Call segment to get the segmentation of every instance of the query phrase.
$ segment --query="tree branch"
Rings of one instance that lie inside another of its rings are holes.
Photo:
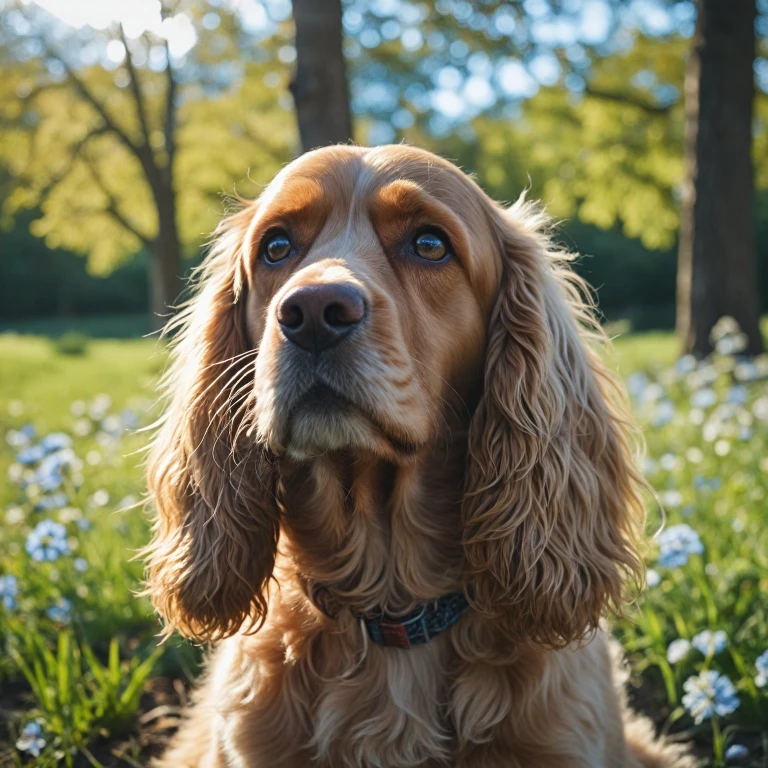
[[[176,90],[177,86],[171,63],[171,59],[168,40],[166,38],[165,45],[167,65],[166,74],[167,83],[165,105],[164,128],[164,138],[165,146],[168,157],[168,168],[169,178],[172,179],[174,158],[176,149],[176,139],[175,135],[176,125]]]
[[[110,132],[107,126],[102,125],[89,131],[74,145],[70,151],[69,161],[58,173],[54,174],[44,188],[40,191],[37,204],[41,205],[45,202],[55,187],[62,182],[71,171],[74,166],[76,160],[89,142],[95,137],[102,135]]]
[[[102,119],[104,123],[120,140],[132,153],[138,157],[139,152],[139,148],[113,119],[107,111],[105,107],[94,95],[79,76],[74,71],[64,59],[55,52],[51,52],[51,55],[55,57],[63,66],[69,78],[74,84],[76,89],[85,100],[92,106]]]
[[[672,107],[668,106],[663,106],[639,99],[629,94],[618,91],[596,89],[588,85],[584,91],[585,95],[608,101],[638,108],[650,114],[661,115],[665,115],[669,113]]]
[[[134,64],[132,56],[124,30],[122,23],[119,23],[119,35],[126,52],[126,67],[129,75],[131,91],[134,98],[138,118],[142,131],[145,145],[150,145],[150,134],[144,104],[144,100],[142,90]]]
[[[124,214],[120,212],[117,200],[109,189],[91,161],[86,156],[85,163],[96,183],[109,202],[105,209],[118,223],[135,236],[143,243],[147,246],[151,246],[153,242],[152,238],[141,232],[137,226],[130,222]]]
[[[151,187],[156,190],[158,183],[158,170],[149,144],[136,144],[128,135],[115,121],[106,109],[105,105],[95,96],[82,79],[59,53],[43,38],[38,38],[47,51],[48,55],[60,62],[70,80],[81,97],[92,106],[101,118],[104,124],[138,160]]]

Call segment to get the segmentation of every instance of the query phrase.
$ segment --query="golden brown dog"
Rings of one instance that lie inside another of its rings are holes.
[[[170,402],[149,462],[149,488],[159,517],[150,553],[149,590],[168,627],[200,641],[219,641],[195,705],[161,763],[166,766],[331,767],[593,768],[691,765],[678,748],[654,740],[650,725],[627,712],[600,619],[606,608],[622,603],[625,582],[643,574],[637,547],[643,517],[620,388],[584,339],[598,332],[565,256],[550,249],[537,208],[522,202],[504,210],[455,166],[425,151],[398,145],[373,149],[342,146],[308,153],[286,167],[260,197],[224,221],[201,275],[199,293],[183,314],[166,387]]]

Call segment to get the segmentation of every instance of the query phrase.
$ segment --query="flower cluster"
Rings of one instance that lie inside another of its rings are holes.
[[[30,721],[24,727],[19,738],[16,742],[16,746],[20,751],[29,753],[34,757],[39,757],[41,752],[45,747],[47,742],[43,737],[43,730],[39,721]]]
[[[704,630],[692,638],[691,645],[702,654],[706,656],[721,653],[727,646],[727,636],[725,632],[721,630],[714,631]]]
[[[768,687],[768,650],[766,650],[755,660],[755,665],[757,672],[755,679],[755,683],[759,688]]]
[[[662,531],[656,538],[657,550],[647,569],[643,627],[633,651],[641,656],[651,644],[668,683],[682,686],[682,705],[696,724],[711,720],[716,753],[732,764],[762,757],[749,754],[744,744],[732,743],[730,725],[740,726],[740,719],[768,715],[768,650],[754,646],[766,638],[765,612],[755,610],[763,584],[764,554],[768,539],[760,522],[768,497],[768,354],[748,359],[739,357],[745,340],[735,323],[725,318],[712,338],[717,352],[702,361],[686,355],[672,367],[633,373],[626,381],[635,412],[644,427],[649,453],[641,468],[658,495]],[[716,720],[727,716],[731,722],[723,728]],[[677,692],[668,701],[673,707],[677,702]]]
[[[65,526],[60,523],[47,519],[37,524],[28,537],[26,543],[26,549],[29,555],[37,562],[50,561],[56,561],[60,556],[68,553],[69,547]]]
[[[710,656],[723,652],[727,646],[727,634],[721,630],[714,631],[704,630],[693,637],[690,641],[684,638],[679,638],[671,642],[667,649],[666,656],[669,664],[676,664],[686,658],[693,648],[705,656]]]
[[[16,608],[16,599],[18,592],[18,581],[15,575],[7,574],[0,577],[0,598],[5,609],[10,610]]]
[[[740,702],[733,684],[725,675],[713,670],[704,670],[697,676],[690,677],[683,685],[685,692],[681,702],[698,724],[716,715],[723,716],[731,714],[739,707]]]
[[[684,566],[688,561],[689,556],[702,554],[704,550],[699,534],[689,525],[683,523],[666,528],[658,537],[659,552],[658,561],[659,565],[669,568]]]

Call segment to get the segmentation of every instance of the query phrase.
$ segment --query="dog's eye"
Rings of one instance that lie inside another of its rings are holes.
[[[271,263],[275,263],[286,259],[291,253],[293,249],[292,243],[285,233],[279,232],[273,234],[267,238],[263,246],[263,253],[266,260]]]
[[[440,236],[434,233],[423,233],[414,239],[414,249],[417,255],[422,258],[431,261],[438,261],[444,258],[448,251],[446,243]]]

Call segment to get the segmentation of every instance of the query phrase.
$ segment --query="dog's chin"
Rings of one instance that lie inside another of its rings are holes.
[[[353,449],[368,452],[399,463],[409,460],[418,450],[419,446],[410,441],[396,437],[360,408],[340,394],[323,385],[315,385],[303,396],[293,408],[288,419],[288,438],[285,445],[286,455],[298,460],[305,460],[331,452]]]

